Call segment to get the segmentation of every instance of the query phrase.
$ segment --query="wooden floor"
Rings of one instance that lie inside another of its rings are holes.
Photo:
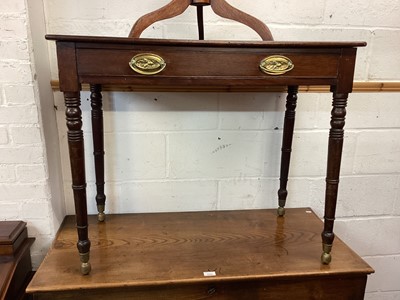
[[[66,218],[52,247],[26,291],[36,294],[38,299],[72,299],[78,295],[80,299],[111,299],[105,291],[138,290],[180,287],[184,290],[194,286],[205,287],[207,297],[171,296],[151,296],[147,298],[141,294],[136,299],[204,299],[217,293],[214,284],[237,286],[243,283],[250,284],[268,281],[288,282],[292,279],[299,278],[305,281],[316,282],[315,278],[321,279],[334,278],[335,282],[332,287],[332,294],[339,287],[345,277],[353,279],[344,285],[350,289],[355,285],[365,286],[365,278],[374,270],[338,238],[334,239],[333,260],[329,266],[320,264],[322,222],[307,207],[297,209],[288,209],[284,218],[276,217],[276,210],[254,210],[238,211],[108,215],[105,223],[98,223],[94,215],[89,218],[89,231],[92,244],[91,251],[92,272],[87,276],[80,275],[80,265],[76,245],[77,239],[73,215]],[[215,299],[276,299],[266,297],[246,298],[225,296]],[[125,292],[115,299],[133,299]],[[361,299],[358,292],[354,299]],[[315,297],[314,299],[332,299]],[[300,297],[296,299],[309,299]]]

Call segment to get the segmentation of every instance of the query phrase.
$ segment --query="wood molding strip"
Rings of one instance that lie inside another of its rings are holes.
[[[237,86],[227,87],[198,87],[194,88],[190,86],[181,87],[169,86],[163,86],[147,88],[143,86],[125,85],[117,85],[107,84],[103,86],[103,91],[112,91],[135,92],[147,92],[151,91],[156,92],[230,92],[286,92],[286,88],[282,86],[272,87],[274,86],[258,87],[247,87],[245,86],[241,87]],[[400,92],[400,81],[394,82],[354,82],[353,88],[353,92],[361,92],[363,93],[367,92],[371,93],[376,92]],[[306,93],[321,93],[330,92],[330,86],[299,86],[299,92]],[[59,91],[59,80],[52,80],[51,84],[53,91]],[[89,84],[82,84],[82,90],[86,91],[90,90]]]

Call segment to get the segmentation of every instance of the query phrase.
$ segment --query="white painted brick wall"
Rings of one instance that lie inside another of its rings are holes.
[[[38,93],[38,84],[35,72],[35,62],[33,58],[33,43],[31,35],[32,24],[28,18],[27,3],[23,0],[1,0],[0,5],[0,196],[0,220],[25,220],[28,224],[28,233],[37,239],[31,250],[34,268],[38,266],[43,258],[59,226],[59,222],[54,221],[54,209],[51,203],[53,195],[49,185],[48,164],[43,133],[41,114]],[[36,5],[40,5],[41,1],[35,1]]]
[[[112,213],[131,212],[233,209],[275,207],[285,95],[276,94],[154,93],[104,93],[106,144],[106,192],[109,200],[107,210]],[[400,197],[399,193],[400,177],[400,117],[400,94],[392,93],[376,94],[352,94],[349,100],[346,137],[338,205],[336,232],[378,271],[369,278],[367,299],[374,300],[400,299],[399,237]],[[27,218],[32,235],[38,237],[34,251],[38,262],[48,247],[57,222],[52,219],[51,185],[49,189],[47,158],[43,143],[50,140],[43,132],[42,117],[35,88],[25,1],[3,0],[0,5],[0,189],[8,196],[0,201],[2,219]],[[368,42],[369,46],[358,50],[356,80],[400,80],[400,0],[379,1],[311,0],[301,2],[293,0],[249,1],[230,0],[229,2],[266,22],[277,40],[359,40]],[[288,207],[310,206],[322,217],[323,211],[325,166],[331,99],[330,94],[300,94],[299,98],[288,201]],[[44,0],[47,32],[61,34],[126,36],[135,20],[142,15],[169,1],[151,0],[143,2],[120,0],[110,1],[102,0],[70,1]],[[195,9],[190,10],[176,19],[159,22],[144,32],[144,37],[196,38]],[[243,26],[217,17],[206,8],[206,39],[258,39],[257,35]],[[68,213],[73,213],[73,207],[62,94],[55,93],[66,201],[65,206]],[[95,213],[95,190],[91,142],[86,139],[89,212]],[[90,137],[90,105],[87,92],[82,94],[85,136]],[[49,43],[51,74],[56,80],[57,74],[54,43]],[[34,200],[25,199],[29,194],[37,196]],[[115,154],[121,155],[122,160],[115,160]],[[44,107],[52,107],[48,100]]]

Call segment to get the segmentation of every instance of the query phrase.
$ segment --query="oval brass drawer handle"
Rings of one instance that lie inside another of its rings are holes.
[[[150,53],[143,53],[134,56],[129,63],[129,66],[136,72],[140,74],[147,75],[153,75],[159,73],[165,69],[166,65],[166,63],[163,58],[158,55]]]
[[[278,55],[274,55],[268,57],[264,59],[260,62],[260,70],[265,73],[271,75],[281,75],[286,73],[290,71],[294,68],[294,65],[292,61],[288,58],[284,56]]]

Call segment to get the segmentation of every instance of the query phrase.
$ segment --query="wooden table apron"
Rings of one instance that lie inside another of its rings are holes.
[[[337,199],[345,120],[348,94],[352,91],[353,79],[357,47],[365,46],[364,42],[228,42],[160,40],[120,38],[64,36],[51,35],[47,39],[57,41],[57,50],[60,86],[65,98],[69,148],[78,235],[78,246],[84,273],[90,272],[89,258],[90,242],[88,236],[84,147],[80,101],[81,83],[89,83],[91,88],[92,118],[97,193],[96,198],[101,219],[104,215],[104,153],[102,107],[101,84],[133,85],[146,87],[150,92],[153,87],[178,87],[191,86],[195,92],[197,87],[215,86],[227,88],[235,86],[257,87],[262,86],[288,86],[288,92],[283,132],[280,184],[278,194],[280,211],[283,215],[287,192],[287,184],[298,88],[299,85],[329,85],[333,94],[329,139],[326,184],[324,227],[322,234],[323,249],[322,262],[328,264],[330,260],[330,252],[334,238],[333,229]],[[128,64],[136,54],[149,53],[158,55],[164,59],[166,66],[162,72],[154,75],[143,75],[134,72]],[[260,70],[260,62],[268,56],[280,55],[288,58],[293,62],[294,68],[283,75],[267,75]]]

